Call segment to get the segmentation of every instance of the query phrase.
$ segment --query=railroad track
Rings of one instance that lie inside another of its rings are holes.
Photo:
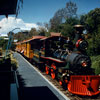
[[[99,96],[91,97],[80,96],[72,94],[67,90],[66,90],[60,85],[58,81],[54,79],[55,80],[52,79],[50,75],[48,75],[44,72],[40,71],[35,65],[35,67],[47,80],[48,78],[48,82],[49,81],[57,88],[65,95],[69,98],[71,99],[69,100],[100,100],[100,94]],[[33,65],[33,67],[34,67],[34,66]]]

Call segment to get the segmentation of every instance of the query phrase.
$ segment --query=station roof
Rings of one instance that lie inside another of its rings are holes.
[[[12,14],[16,14],[17,4],[17,2],[20,0],[0,0],[0,15],[7,15]]]

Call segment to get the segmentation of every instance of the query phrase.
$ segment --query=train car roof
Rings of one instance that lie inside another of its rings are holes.
[[[18,44],[29,42],[33,40],[39,39],[46,38],[45,36],[33,36],[33,37],[27,40],[22,41],[20,42],[15,43]]]
[[[22,42],[29,42],[36,39],[41,39],[46,37],[44,36],[33,36],[32,38],[24,41]]]
[[[29,42],[33,40],[40,39],[41,41],[45,41],[50,39],[53,40],[53,39],[61,37],[61,38],[68,39],[66,37],[60,36],[51,36],[47,37],[43,36],[33,36],[33,37],[27,40],[26,40],[19,42],[15,43],[18,44]]]
[[[59,37],[57,38],[61,37],[65,39],[68,39],[66,37],[60,36],[51,36],[49,37],[45,37],[41,39],[42,41],[51,39],[55,38]]]

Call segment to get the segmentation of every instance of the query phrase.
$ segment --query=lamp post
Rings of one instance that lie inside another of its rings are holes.
[[[1,26],[0,29],[2,28]],[[1,34],[0,33],[0,35],[1,35]]]
[[[10,33],[9,36],[8,44],[7,45],[5,57],[7,56],[8,52],[8,51],[10,48],[12,43],[13,37],[12,33],[13,33],[14,30],[19,29],[21,28],[14,28],[13,30],[8,33]]]

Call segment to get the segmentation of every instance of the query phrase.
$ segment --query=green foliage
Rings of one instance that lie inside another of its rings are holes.
[[[96,69],[95,70],[95,73],[98,74],[100,74],[100,55],[96,56],[92,56],[91,58],[92,62],[92,68]]]
[[[89,45],[88,48],[87,53],[88,51],[88,54],[92,56],[95,55],[100,55],[100,34],[93,36],[91,36],[91,38],[87,40]]]
[[[27,34],[28,33],[17,32],[19,33],[17,33],[13,35],[14,39],[17,39],[18,41],[22,41],[26,39],[27,37],[28,39]]]
[[[11,62],[11,66],[13,70],[17,70],[18,66],[18,64],[17,60],[13,57],[13,53],[10,54]]]
[[[0,56],[2,56],[3,50],[2,52],[2,48],[0,48]]]
[[[83,15],[81,15],[80,19],[80,23],[85,25],[87,30],[90,34],[94,34],[94,32],[98,33],[96,32],[99,30],[100,22],[100,8],[94,8],[96,9],[92,10],[87,14]]]
[[[87,16],[87,20],[86,21],[89,26],[88,32],[89,30],[90,32],[92,28],[93,32],[93,33],[97,31],[98,27],[98,26],[100,23],[100,8],[96,8],[96,9],[90,11]]]
[[[7,45],[8,41],[9,40],[0,39],[0,47],[4,50],[6,50]]]
[[[10,48],[10,49],[14,51],[16,47],[16,46],[13,42]]]
[[[18,68],[18,64],[17,60],[13,57],[13,53],[12,55],[10,51],[10,54],[5,57],[0,58],[0,68],[1,66],[0,70],[11,70],[11,66],[14,71]]]
[[[31,29],[27,35],[29,36],[27,37],[30,37],[38,35],[38,33],[36,29],[37,28],[31,28]]]
[[[75,31],[73,26],[77,24],[79,24],[79,22],[78,18],[72,17],[74,18],[68,18],[65,23],[59,25],[55,31],[57,32],[61,32],[63,36],[70,37],[72,39],[74,39]]]
[[[73,26],[77,24],[80,24],[80,22],[78,18],[76,17],[71,18],[73,17],[66,19],[66,22],[64,23],[69,24]]]
[[[80,15],[80,20],[79,20],[81,25],[85,25],[84,26],[86,25],[85,21],[86,22],[87,15]]]
[[[26,40],[33,37],[34,36],[39,36],[37,35],[46,36],[44,35],[48,36],[49,35],[46,28],[41,26],[40,25],[39,29],[33,28],[30,29],[32,30],[25,32],[19,32],[13,35],[14,39],[18,39],[16,40],[20,41]]]
[[[93,57],[91,57],[92,63],[92,68],[96,69],[95,70],[95,73],[98,74],[100,74],[100,8],[95,8],[97,9],[92,10],[87,14],[86,15],[82,15],[80,18],[80,23],[84,23],[82,24],[86,26],[85,27],[89,35],[89,38],[87,40],[89,44],[89,46],[87,50],[88,54],[89,55]]]
[[[88,45],[89,43],[87,51],[88,55],[92,56],[94,54],[93,49],[93,42],[92,38],[90,39],[88,39]]]
[[[90,36],[90,38],[88,40],[89,45],[88,50],[87,50],[89,55],[96,55],[100,54],[100,8],[95,8],[95,9],[90,11],[88,14],[84,15],[83,14],[80,18],[80,23],[82,23],[85,27],[87,31]]]
[[[38,34],[38,35],[45,36],[47,31],[46,30],[44,27],[39,27]]]
[[[62,29],[61,32],[63,36],[66,36],[66,37],[72,37],[72,34],[74,34],[74,29],[73,29],[73,26],[69,24],[65,24],[65,25],[64,24]],[[74,35],[73,36],[74,36]]]
[[[6,57],[4,57],[0,59],[0,66],[4,68],[0,68],[6,70],[12,69],[11,68],[11,61],[9,57],[4,58]]]

